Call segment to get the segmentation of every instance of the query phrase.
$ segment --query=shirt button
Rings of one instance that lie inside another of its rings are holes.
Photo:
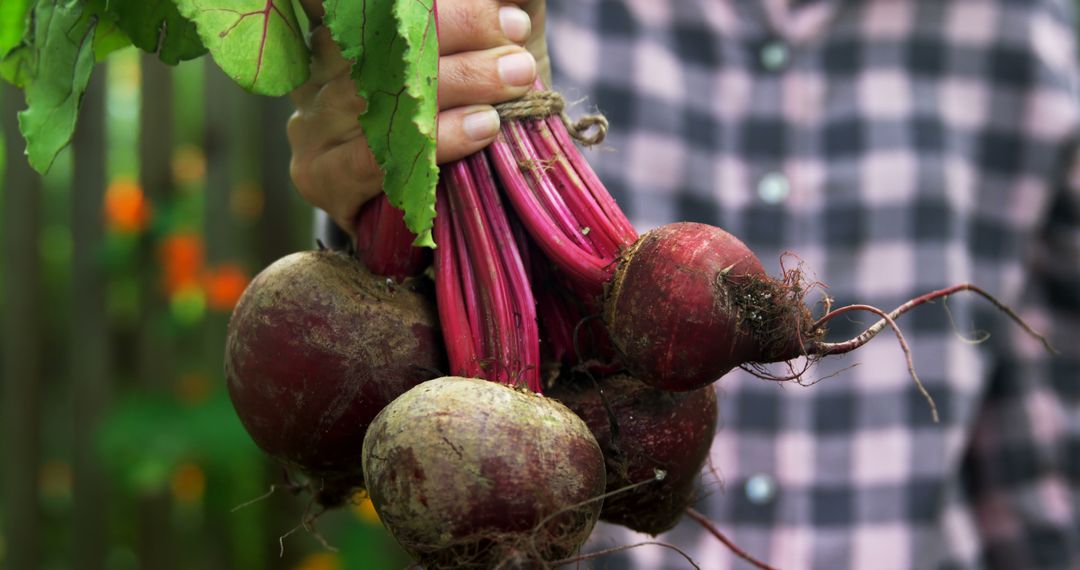
[[[775,481],[771,476],[764,474],[758,474],[747,479],[744,490],[747,500],[756,505],[763,505],[769,503],[775,498],[777,491],[777,487]]]
[[[769,204],[778,204],[787,198],[790,193],[790,185],[787,176],[779,172],[771,172],[762,177],[758,184],[757,191],[761,200]]]
[[[765,70],[773,72],[780,71],[787,67],[790,60],[790,49],[788,45],[782,41],[778,40],[773,40],[766,43],[761,49],[759,53],[759,59],[760,63]]]

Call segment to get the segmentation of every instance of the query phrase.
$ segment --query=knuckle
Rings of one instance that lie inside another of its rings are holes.
[[[439,16],[440,39],[446,38],[445,46],[450,46],[448,51],[443,51],[444,55],[458,51],[463,46],[497,45],[507,42],[499,32],[498,15],[499,3],[494,1],[459,0],[457,1],[440,3]]]
[[[455,160],[463,156],[465,153],[464,149],[468,146],[465,135],[460,131],[460,125],[455,125],[455,128],[442,128],[455,121],[447,120],[443,120],[440,114],[440,127],[438,131],[436,147],[436,159],[437,163],[441,164]]]
[[[473,1],[455,2],[452,8],[440,12],[440,28],[444,23],[448,25],[448,30],[464,34],[472,33],[480,29],[479,22],[479,12],[478,5],[483,4]]]
[[[297,193],[308,203],[318,206],[318,198],[313,191],[313,186],[310,182],[310,161],[300,156],[294,154],[290,161],[290,176]]]
[[[322,86],[314,98],[312,107],[321,110],[341,110],[357,116],[364,111],[365,106],[363,101],[357,93],[355,84],[347,74],[338,77]]]
[[[302,138],[301,134],[304,127],[302,114],[299,110],[295,110],[290,116],[286,123],[286,134],[290,145],[295,152],[300,143]]]
[[[446,59],[446,65],[440,65],[440,91],[444,86],[446,90],[439,95],[445,95],[448,100],[459,102],[469,101],[486,102],[502,95],[504,91],[504,86],[498,78],[498,72],[493,61],[479,53],[463,54]]]
[[[365,185],[378,175],[378,171],[365,140],[361,139],[355,139],[347,143],[347,149],[344,154],[346,163],[345,168],[357,178],[361,185]]]

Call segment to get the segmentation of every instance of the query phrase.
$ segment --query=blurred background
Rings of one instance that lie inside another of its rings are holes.
[[[311,570],[402,568],[409,565],[366,502],[321,516],[314,527],[332,550],[298,524],[311,509],[308,496],[283,490],[284,474],[255,447],[236,418],[227,395],[222,370],[225,330],[231,309],[252,275],[286,253],[314,248],[311,229],[312,211],[291,189],[285,124],[292,108],[289,100],[254,96],[241,90],[206,58],[170,68],[129,48],[97,66],[83,104],[75,139],[44,178],[31,171],[25,160],[15,114],[24,107],[22,93],[5,84],[0,94],[3,158],[0,164],[0,313],[4,325],[0,358],[0,516],[0,569],[237,569],[282,568]]]

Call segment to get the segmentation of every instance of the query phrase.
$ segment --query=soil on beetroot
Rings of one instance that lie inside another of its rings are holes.
[[[477,379],[442,378],[419,385],[388,406],[375,420],[364,443],[363,460],[370,496],[379,516],[398,542],[426,568],[451,568],[536,567],[574,555],[590,534],[598,515],[605,486],[605,473],[601,451],[584,422],[556,400]]]
[[[621,359],[632,375],[658,388],[675,391],[691,390],[706,386],[733,369],[747,363],[762,363],[788,360],[804,354],[804,347],[821,338],[825,331],[814,328],[809,308],[803,303],[807,291],[798,270],[786,271],[782,281],[768,277],[761,264],[740,240],[722,230],[702,224],[676,223],[646,233],[620,257],[618,269],[606,292],[603,318]]]

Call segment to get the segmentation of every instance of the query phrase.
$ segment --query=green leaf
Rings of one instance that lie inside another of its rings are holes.
[[[132,41],[125,32],[118,27],[117,23],[111,15],[105,15],[99,22],[94,34],[93,47],[96,62],[103,61],[107,56],[113,52],[127,47],[132,45]]]
[[[200,37],[215,61],[224,72],[241,86],[256,93],[274,96],[284,95],[303,83],[308,78],[309,54],[291,2],[287,0],[175,0],[182,15],[195,23]]]
[[[79,106],[94,64],[94,33],[98,20],[84,13],[84,4],[79,0],[39,0],[34,10],[33,43],[28,53],[29,71],[25,84],[26,109],[18,114],[20,130],[27,141],[26,152],[30,163],[40,174],[47,171],[58,153],[70,140],[74,129]]]
[[[29,51],[25,42],[30,22],[29,14],[32,0],[0,0],[0,77],[20,88],[24,87],[27,73]]]
[[[31,2],[27,0],[1,0],[0,5],[0,57],[7,55],[10,51],[21,43],[28,29],[29,23],[28,17]]]
[[[25,44],[20,44],[7,53],[0,61],[0,77],[19,88],[25,88],[30,72],[32,50]]]
[[[416,245],[435,246],[431,236],[438,171],[435,158],[437,105],[438,50],[433,0],[361,0],[354,2],[324,1],[327,15],[325,22],[345,56],[354,61],[351,75],[367,105],[359,120],[374,155],[384,173],[384,190],[392,204],[404,211],[406,224],[417,236]]]
[[[115,17],[118,27],[131,38],[131,43],[142,50],[151,53],[157,53],[162,62],[174,66],[181,61],[197,58],[207,51],[197,32],[195,24],[181,16],[173,0],[109,0],[107,9]]]

